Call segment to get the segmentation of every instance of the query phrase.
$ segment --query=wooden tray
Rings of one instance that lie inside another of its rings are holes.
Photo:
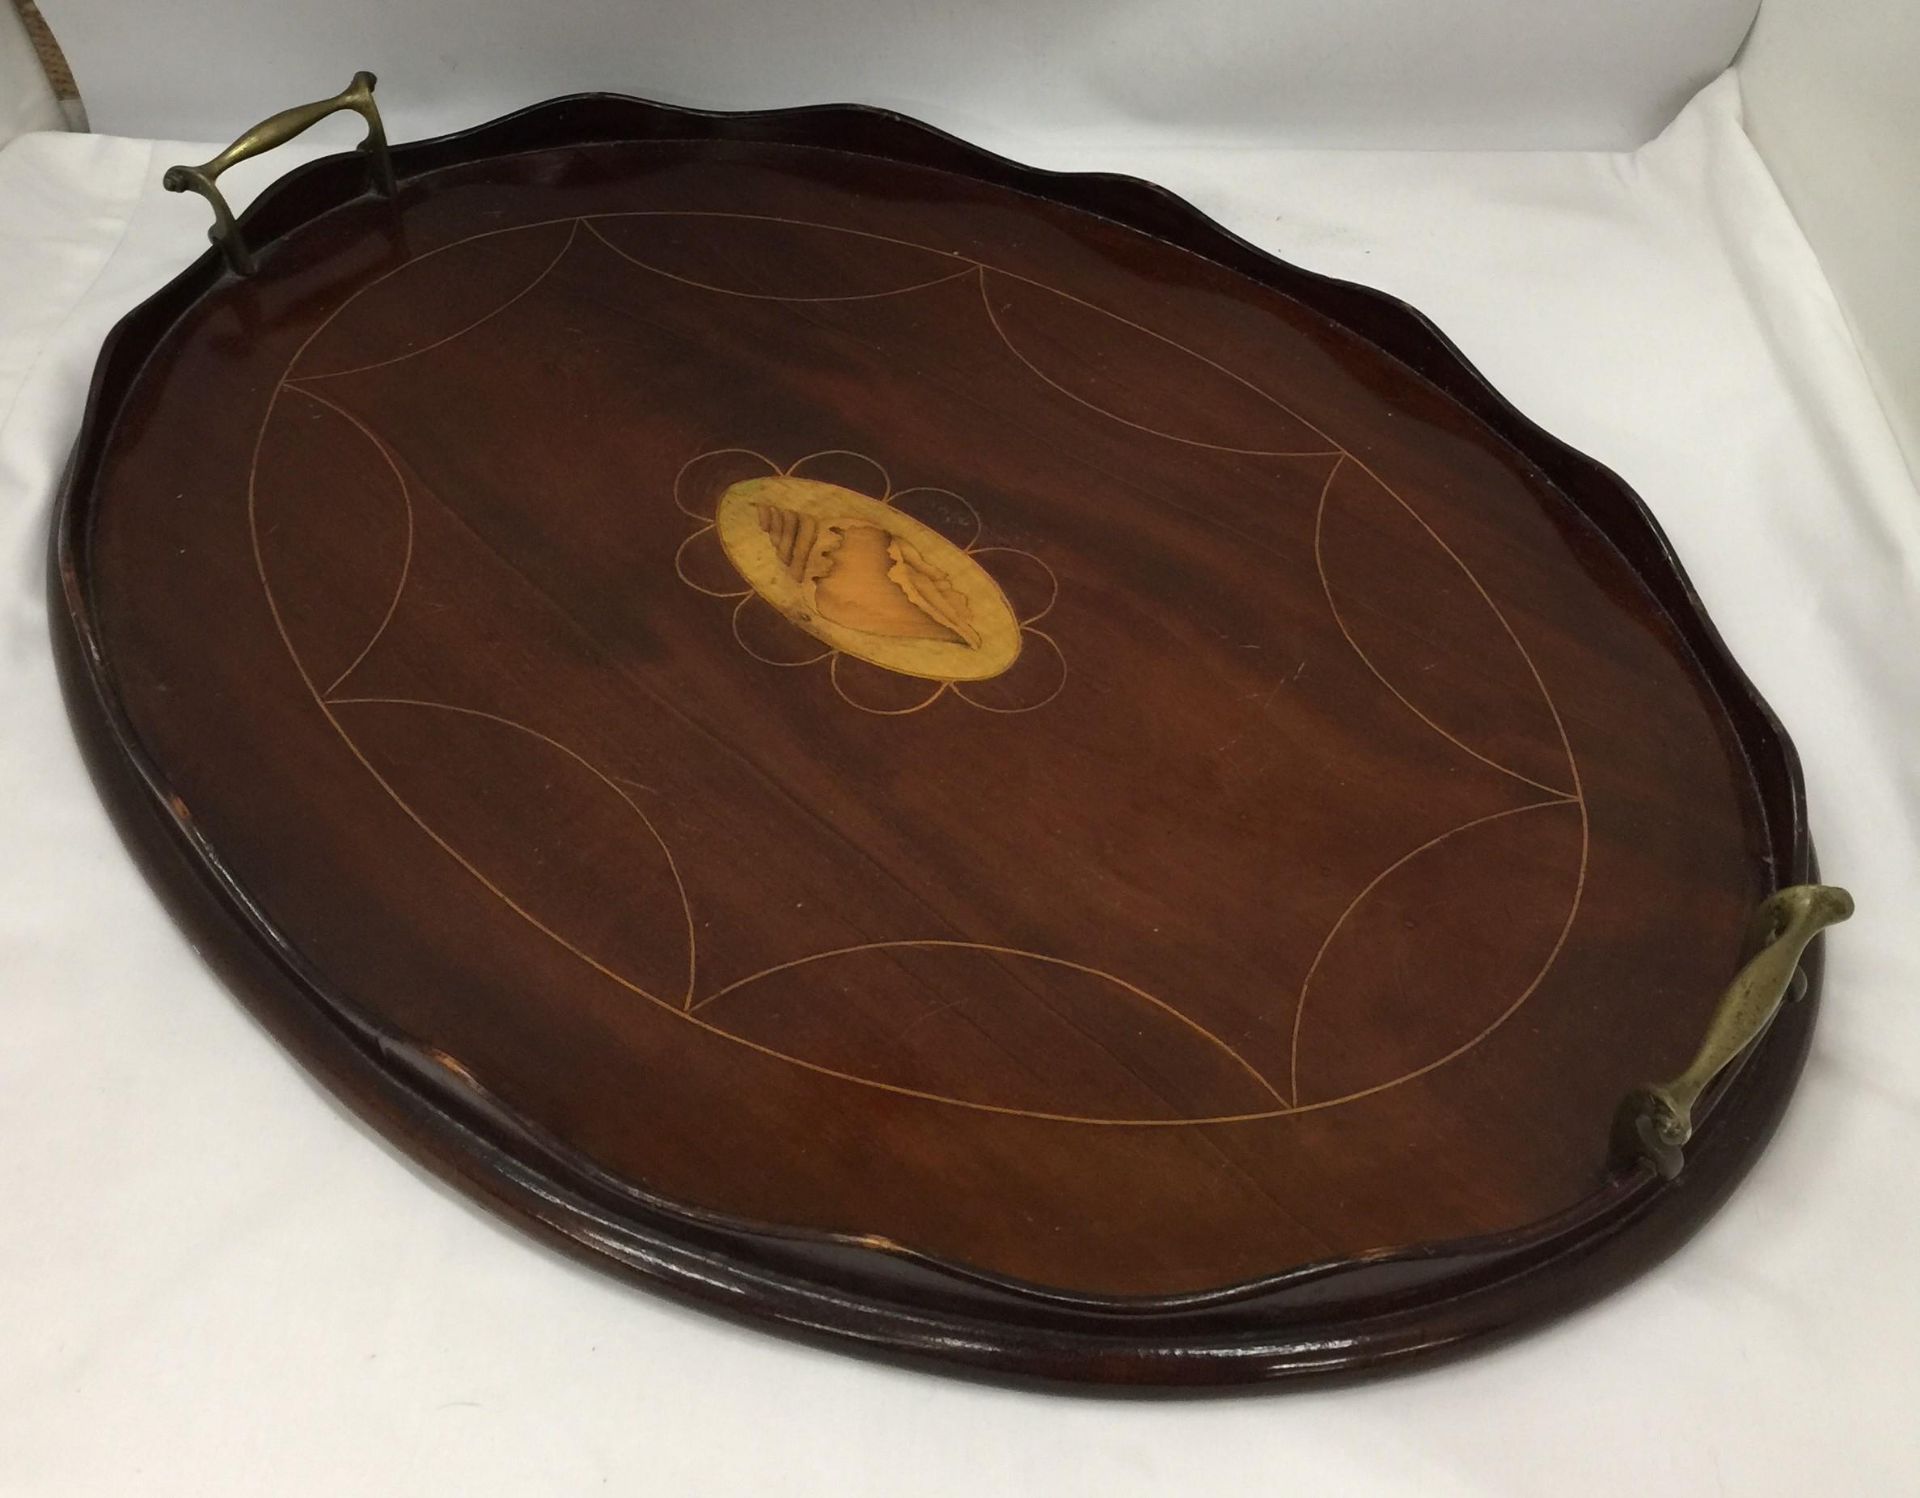
[[[1794,751],[1720,642],[1650,514],[1618,478],[1528,423],[1404,304],[1281,264],[1145,183],[1025,169],[898,116],[852,106],[719,116],[601,95],[558,99],[460,135],[385,150],[364,75],[347,94],[268,123],[216,161],[168,177],[216,202],[216,247],[122,323],[104,349],[55,532],[54,632],[81,741],[132,845],[226,979],[331,1087],[470,1194],[597,1263],[739,1317],[993,1375],[1175,1387],[1372,1370],[1461,1347],[1581,1303],[1667,1253],[1724,1197],[1767,1138],[1802,1063],[1814,1003],[1775,1007],[1837,892],[1775,892],[1814,877]],[[368,116],[369,146],[289,173],[232,226],[213,182],[221,168],[344,106]]]

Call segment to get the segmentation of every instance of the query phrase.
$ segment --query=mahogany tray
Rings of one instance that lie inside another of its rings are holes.
[[[484,1203],[596,1263],[724,1312],[859,1348],[1002,1377],[1169,1388],[1356,1373],[1458,1350],[1580,1304],[1668,1253],[1726,1196],[1774,1128],[1807,1048],[1818,970],[1801,952],[1847,897],[1816,886],[1794,750],[1716,634],[1649,512],[1617,477],[1524,419],[1422,317],[1388,296],[1284,265],[1143,182],[1030,170],[890,113],[849,106],[716,115],[604,95],[560,98],[464,133],[387,150],[366,74],[341,96],[270,119],[212,162],[168,174],[213,204],[216,246],[117,327],[102,354],[55,529],[54,635],[80,740],[126,835],[198,945],[291,1049],[366,1116]],[[217,175],[338,108],[368,119],[367,145],[288,173],[234,223]]]

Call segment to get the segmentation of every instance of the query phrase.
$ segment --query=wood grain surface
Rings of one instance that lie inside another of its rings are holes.
[[[220,280],[183,307],[124,396],[91,475],[83,564],[68,571],[129,740],[163,774],[170,818],[331,1001],[394,1040],[429,1077],[597,1182],[764,1241],[819,1234],[1076,1303],[1205,1295],[1289,1271],[1522,1232],[1607,1194],[1608,1117],[1624,1090],[1685,1062],[1738,958],[1747,914],[1790,870],[1734,710],[1646,568],[1526,452],[1430,379],[1307,298],[1089,210],[948,169],[788,142],[653,140],[571,144],[413,172],[400,209],[357,198],[281,233],[253,281]]]

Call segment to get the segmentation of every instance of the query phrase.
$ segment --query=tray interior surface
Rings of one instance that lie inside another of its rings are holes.
[[[395,206],[362,198],[281,236],[251,281],[224,280],[184,310],[129,391],[101,454],[81,561],[102,672],[177,821],[326,995],[582,1177],[744,1232],[826,1234],[1086,1304],[1200,1295],[1299,1268],[1511,1232],[1572,1212],[1606,1186],[1606,1121],[1623,1091],[1686,1060],[1776,872],[1766,808],[1721,694],[1622,548],[1511,443],[1413,369],[1294,295],[1106,218],[962,174],[810,145],[638,140],[524,152],[413,175]]]

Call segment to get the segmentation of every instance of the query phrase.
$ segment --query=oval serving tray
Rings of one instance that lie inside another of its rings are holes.
[[[388,154],[365,74],[344,95],[271,119],[212,162],[168,174],[213,203],[216,247],[119,325],[102,355],[55,530],[55,635],[75,723],[105,797],[185,926],[287,1045],[371,1119],[484,1202],[598,1263],[743,1318],[993,1375],[1168,1387],[1350,1373],[1458,1349],[1581,1303],[1667,1253],[1724,1197],[1767,1138],[1801,1065],[1813,1013],[1807,942],[1849,906],[1814,877],[1792,746],[1722,646],[1648,511],[1617,478],[1520,417],[1420,316],[1388,297],[1277,262],[1145,183],[1025,169],[898,116],[851,106],[720,116],[602,95],[568,98]],[[291,172],[233,222],[218,173],[343,107],[368,118],[367,146]]]

